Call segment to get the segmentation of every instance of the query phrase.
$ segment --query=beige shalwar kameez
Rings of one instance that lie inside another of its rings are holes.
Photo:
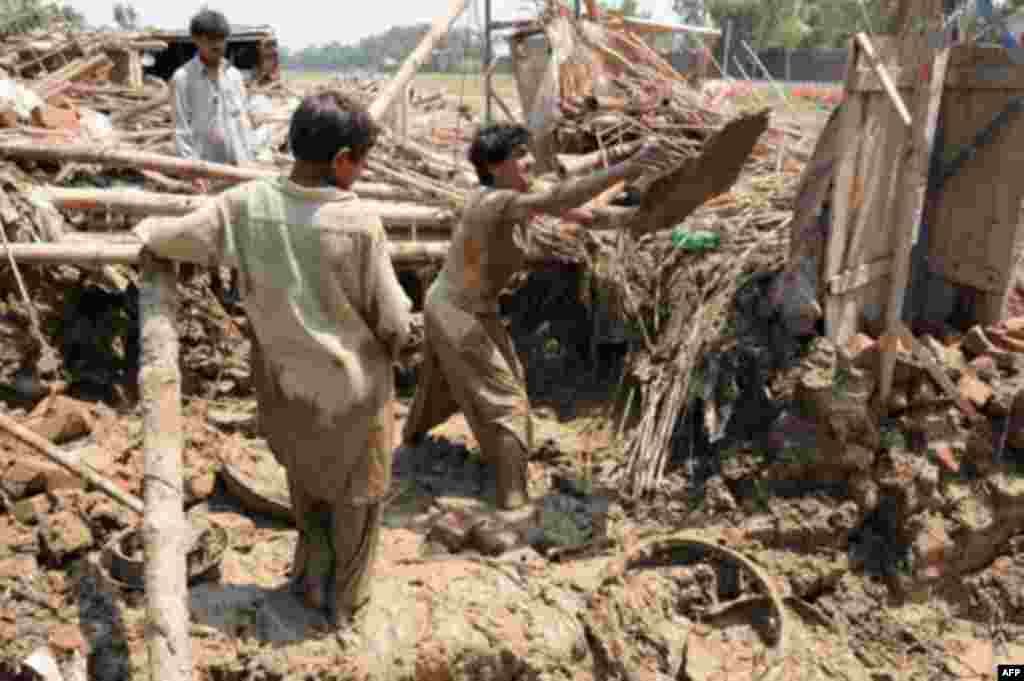
[[[334,554],[334,594],[326,596],[336,618],[352,613],[369,599],[368,582],[379,530],[379,505],[390,486],[393,449],[395,445],[393,361],[409,336],[411,303],[397,281],[381,220],[364,209],[354,193],[330,188],[304,188],[282,177],[276,181],[258,180],[231,189],[188,217],[145,221],[135,230],[149,249],[158,256],[202,264],[220,264],[240,268],[244,302],[260,351],[253,353],[261,424],[275,457],[287,469],[291,498],[300,535],[293,571],[301,579],[310,560],[324,561],[311,538],[328,531]]]
[[[427,292],[424,308],[425,345],[414,402],[404,429],[404,437],[408,442],[425,433],[461,409],[478,440],[484,457],[495,453],[495,441],[503,429],[514,435],[528,454],[532,450],[533,430],[523,368],[516,353],[512,340],[499,315],[498,296],[513,274],[522,270],[525,264],[525,253],[516,235],[519,226],[509,221],[505,214],[506,208],[519,194],[513,191],[484,188],[471,196],[464,210],[461,222],[453,235],[445,265]]]

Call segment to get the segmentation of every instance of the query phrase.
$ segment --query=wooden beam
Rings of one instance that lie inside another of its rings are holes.
[[[370,106],[369,111],[372,118],[379,121],[383,120],[398,95],[404,91],[406,85],[429,56],[435,46],[448,31],[452,23],[459,17],[466,7],[468,0],[452,0],[445,14],[435,20],[430,30],[411,54],[406,58],[398,72],[388,83],[382,92]]]
[[[878,56],[868,36],[864,33],[857,33],[855,38],[881,82],[886,92],[896,108],[905,125],[909,127],[912,123],[911,115],[897,89],[885,66]]]
[[[697,26],[679,23],[664,22],[660,22],[632,17],[626,17],[621,20],[632,32],[640,34],[645,33],[689,33],[706,35],[721,36],[722,32],[720,30],[707,27]]]
[[[65,162],[90,163],[114,167],[123,167],[155,171],[177,176],[215,178],[221,180],[240,183],[257,179],[273,179],[281,176],[281,171],[250,167],[242,167],[204,161],[184,159],[170,155],[126,149],[113,149],[101,146],[82,144],[47,144],[36,142],[12,141],[0,141],[0,157],[58,163]],[[357,182],[352,189],[363,197],[393,200],[410,197],[410,192],[392,185],[379,183]]]
[[[75,475],[81,478],[121,504],[140,515],[144,514],[144,504],[142,500],[117,486],[83,463],[74,460],[66,453],[47,439],[3,414],[0,414],[0,427],[15,437]]]
[[[887,257],[840,273],[828,280],[828,290],[831,295],[842,295],[867,285],[891,273],[893,261],[892,257]]]
[[[101,211],[136,216],[179,216],[188,214],[204,206],[212,197],[201,195],[174,194],[136,190],[110,189],[89,189],[54,187],[37,190],[37,195],[60,209]],[[363,200],[366,209],[379,215],[387,228],[415,223],[422,227],[454,227],[457,218],[451,210],[408,202],[384,202],[372,200]]]
[[[187,564],[191,535],[184,512],[184,487],[182,470],[183,420],[181,401],[181,378],[178,363],[179,344],[175,326],[178,304],[176,269],[170,262],[146,258],[140,291],[141,356],[139,377],[143,414],[143,444],[145,467],[143,539],[145,560],[146,632],[150,677],[162,681],[192,681],[192,667],[187,580]]]
[[[905,158],[905,168],[902,173],[903,181],[897,192],[893,219],[889,221],[898,232],[886,313],[886,335],[898,334],[910,270],[910,256],[922,218],[929,168],[951,49],[947,45],[937,53],[931,65],[931,79],[926,88],[923,82],[919,86],[915,111],[919,125],[909,128],[910,147]],[[879,404],[883,410],[888,408],[895,365],[897,344],[894,339],[883,344],[880,366]]]
[[[56,243],[25,243],[11,244],[10,253],[19,264],[32,265],[56,265],[61,264],[83,266],[110,265],[118,264],[131,265],[140,263],[141,245],[137,243],[104,242],[97,240],[64,241]],[[390,241],[389,248],[392,260],[396,266],[409,266],[443,262],[448,252],[449,242],[398,242]],[[526,257],[531,266],[565,265],[572,259],[544,255]]]

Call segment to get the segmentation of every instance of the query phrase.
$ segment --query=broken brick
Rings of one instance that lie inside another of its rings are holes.
[[[969,368],[980,378],[987,381],[996,380],[999,376],[999,368],[994,358],[989,355],[982,355],[977,357],[968,364]]]
[[[0,128],[13,128],[18,126],[18,117],[16,112],[11,108],[0,109]]]
[[[1007,443],[1010,447],[1017,448],[1024,448],[1024,389],[1017,392],[1012,402],[1010,410],[1010,415],[1007,427]]]
[[[37,494],[16,502],[13,507],[12,512],[16,520],[26,525],[34,525],[52,509],[52,504],[48,496],[44,494]]]
[[[861,333],[857,333],[845,344],[845,350],[852,359],[856,360],[856,358],[878,345],[876,340],[865,334]]]
[[[80,126],[80,120],[77,113],[71,110],[63,109],[45,104],[32,110],[31,117],[33,124],[39,127],[57,130],[78,130]]]
[[[437,541],[452,553],[456,553],[462,550],[469,538],[469,530],[468,523],[458,514],[450,512],[442,516],[433,526],[428,535],[428,540]]]
[[[6,470],[0,480],[0,486],[9,497],[15,500],[19,500],[45,490],[45,479],[43,470],[32,462],[19,461]]]
[[[38,568],[37,562],[34,556],[29,554],[22,554],[6,558],[0,559],[0,580],[14,579],[32,575]]]
[[[958,383],[957,387],[959,392],[962,397],[970,402],[976,407],[980,409],[984,407],[992,397],[993,393],[992,388],[982,381],[975,375],[969,372],[965,372]]]
[[[201,502],[212,496],[216,488],[217,480],[217,476],[215,472],[211,471],[206,471],[192,476],[185,483],[186,500],[190,505]]]
[[[40,536],[40,540],[46,555],[51,561],[58,564],[92,547],[94,539],[91,529],[76,513],[69,511],[60,511],[45,518]]]
[[[68,624],[64,625],[60,625],[51,630],[49,637],[49,643],[57,650],[61,652],[72,652],[74,651],[85,652],[86,648],[86,642],[79,627],[75,625]]]
[[[953,473],[957,473],[960,469],[960,465],[957,454],[954,447],[950,442],[940,441],[930,444],[929,448],[942,468],[948,472]]]
[[[976,356],[988,354],[999,351],[987,336],[982,328],[976,325],[971,328],[964,337],[961,343],[961,347],[969,353]]]

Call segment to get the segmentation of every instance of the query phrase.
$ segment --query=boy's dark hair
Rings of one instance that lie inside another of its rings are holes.
[[[197,13],[191,20],[189,28],[191,37],[201,37],[226,38],[230,35],[231,31],[230,25],[224,15],[218,11],[208,9],[204,9]]]
[[[517,147],[528,145],[530,140],[530,133],[524,126],[505,123],[499,123],[480,128],[476,134],[468,152],[468,157],[475,169],[481,184],[488,186],[493,186],[494,179],[489,170],[490,165],[500,163],[510,158]]]
[[[353,162],[360,162],[375,145],[380,129],[370,116],[365,107],[352,98],[337,91],[328,91],[307,96],[292,115],[289,131],[289,143],[295,160],[317,163],[330,163],[339,151],[346,148]]]

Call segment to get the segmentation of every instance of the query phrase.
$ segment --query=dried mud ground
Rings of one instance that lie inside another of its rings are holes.
[[[648,537],[686,530],[747,555],[767,573],[784,599],[788,643],[780,679],[991,679],[996,660],[1024,662],[1024,534],[972,549],[989,557],[949,580],[912,583],[883,522],[865,510],[864,491],[816,480],[811,466],[803,485],[764,487],[757,483],[771,467],[754,447],[697,453],[718,461],[698,486],[686,461],[672,461],[663,486],[651,497],[633,501],[620,493],[619,411],[610,420],[603,409],[616,394],[615,375],[593,375],[579,338],[580,310],[571,303],[573,286],[555,292],[554,280],[519,292],[510,312],[518,348],[526,363],[537,415],[537,450],[529,465],[531,492],[545,511],[540,540],[495,559],[464,548],[457,553],[437,533],[438,521],[488,511],[484,499],[491,474],[461,416],[436,429],[430,442],[396,456],[394,494],[387,508],[374,590],[380,639],[360,642],[330,633],[318,617],[302,608],[285,588],[296,535],[287,519],[228,488],[222,466],[257,461],[266,496],[286,502],[279,469],[270,464],[257,433],[239,317],[218,316],[216,302],[192,284],[181,319],[186,439],[184,456],[188,511],[226,528],[228,542],[218,571],[198,577],[191,587],[193,656],[198,680],[318,678],[473,679],[689,679],[704,681],[755,678],[778,622],[748,575],[714,553],[676,551],[666,565],[639,561],[622,570],[622,558]],[[146,679],[145,608],[141,594],[112,582],[100,549],[137,520],[99,492],[85,490],[37,454],[4,438],[0,458],[0,604],[0,678],[20,680],[43,678],[21,663],[45,645],[67,679]],[[42,406],[8,402],[9,411],[65,424],[52,436],[78,457],[138,496],[142,494],[142,419],[131,393],[131,313],[112,297],[104,312],[124,325],[95,319],[90,334],[78,329],[83,314],[61,317],[71,286],[56,273],[34,283],[33,290],[61,292],[38,303],[44,320],[79,378],[63,395]],[[942,534],[944,516],[984,533],[1000,517],[988,501],[1024,498],[1024,477],[1007,478],[999,488],[942,477],[934,464],[907,452],[889,453],[914,475],[901,478],[879,457],[875,497],[901,497],[900,504],[919,504]],[[2,378],[10,386],[17,354],[5,343]],[[396,661],[368,671],[372,654]],[[411,638],[399,631],[410,623],[420,628]],[[22,314],[10,301],[4,319]],[[563,617],[557,627],[543,618]]]

